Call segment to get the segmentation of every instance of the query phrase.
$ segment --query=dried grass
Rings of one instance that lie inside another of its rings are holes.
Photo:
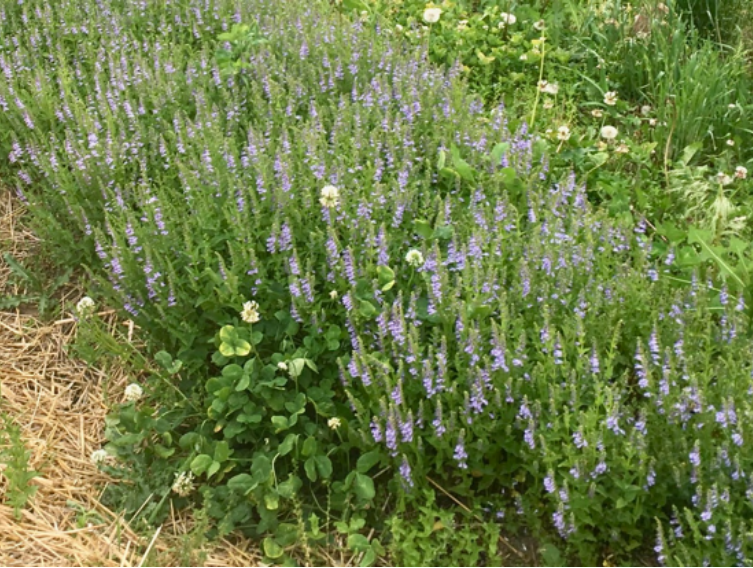
[[[67,318],[52,323],[39,321],[31,309],[18,309],[0,313],[0,408],[21,428],[25,447],[30,453],[29,467],[41,473],[32,482],[39,487],[17,521],[11,507],[4,505],[2,497],[6,481],[0,474],[0,566],[141,566],[145,561],[165,565],[178,565],[185,557],[185,535],[191,531],[192,521],[189,515],[174,513],[168,522],[152,535],[137,535],[120,516],[100,503],[101,490],[110,480],[90,462],[89,455],[103,443],[103,426],[107,408],[104,385],[110,396],[120,396],[129,378],[126,369],[109,369],[107,375],[67,356],[65,348],[75,334],[75,321]],[[34,255],[39,243],[32,233],[23,227],[21,204],[10,193],[0,190],[0,251],[9,252],[19,261]],[[258,566],[260,558],[255,547],[243,540],[235,542],[221,541],[205,548],[207,566]],[[10,269],[0,256],[0,295],[22,294],[23,290],[13,282]],[[62,292],[62,300],[70,305],[82,295],[80,291],[71,287]],[[122,324],[113,313],[107,321],[114,326]],[[97,522],[81,521],[81,512],[91,512],[86,518]]]

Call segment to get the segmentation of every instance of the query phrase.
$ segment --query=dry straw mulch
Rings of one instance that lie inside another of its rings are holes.
[[[175,513],[170,521],[150,535],[137,535],[116,512],[108,510],[98,499],[109,480],[90,461],[91,452],[101,447],[107,404],[104,391],[111,397],[121,397],[125,385],[132,380],[125,369],[108,370],[108,375],[66,355],[66,346],[75,334],[75,320],[64,316],[58,321],[40,321],[29,307],[0,312],[0,410],[22,429],[23,442],[30,455],[28,467],[40,473],[32,481],[38,488],[17,521],[13,509],[4,503],[3,495],[8,481],[2,474],[7,464],[0,462],[0,566],[105,566],[176,565],[186,561],[186,540],[182,537],[191,529],[191,518]],[[25,292],[11,279],[11,270],[2,258],[2,253],[9,252],[21,262],[35,253],[39,241],[22,223],[23,207],[9,192],[0,190],[0,297]],[[192,552],[191,558],[203,558],[206,566],[253,566],[259,564],[259,556],[249,543],[223,541]],[[71,287],[61,294],[63,305],[73,305],[81,296],[81,291]],[[122,325],[112,313],[109,320],[112,326]],[[0,451],[8,439],[0,434]]]

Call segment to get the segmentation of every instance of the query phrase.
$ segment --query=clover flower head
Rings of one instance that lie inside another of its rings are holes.
[[[629,153],[629,147],[623,142],[622,142],[615,147],[615,152],[625,154]]]
[[[194,477],[192,472],[187,472],[183,471],[175,474],[176,478],[172,486],[172,491],[182,497],[188,496],[194,489],[193,481]]]
[[[327,185],[321,189],[321,193],[320,202],[322,206],[330,208],[336,207],[339,203],[339,189],[332,185]]]
[[[243,304],[243,308],[241,312],[241,318],[244,322],[251,323],[255,323],[260,321],[260,316],[258,312],[259,306],[257,302],[253,301],[248,301]]]
[[[277,368],[282,371],[286,371],[288,370],[288,366],[284,361],[280,361],[277,365]]]
[[[611,141],[615,139],[618,135],[618,131],[616,127],[609,125],[603,126],[600,133],[602,138],[606,140]]]
[[[124,395],[126,402],[135,402],[141,399],[143,395],[143,390],[141,386],[135,383],[131,383],[125,388]]]
[[[500,21],[498,25],[500,29],[505,27],[511,25],[515,24],[517,20],[516,16],[510,13],[504,13],[504,12],[500,14]]]
[[[738,179],[746,179],[747,177],[748,171],[746,167],[742,166],[738,166],[735,170],[735,177]]]
[[[570,139],[571,133],[569,127],[565,125],[558,127],[557,134],[557,138],[561,141],[566,141]]]
[[[94,312],[95,307],[95,303],[93,299],[88,296],[85,296],[79,300],[79,301],[76,305],[76,311],[80,317],[86,317],[90,315]]]
[[[732,183],[733,182],[733,178],[731,176],[724,172],[719,172],[716,176],[716,181],[722,185],[728,185]]]
[[[424,258],[421,252],[416,249],[411,249],[406,255],[405,259],[408,264],[414,268],[418,268],[424,264]]]
[[[110,457],[107,451],[103,449],[99,449],[91,453],[90,459],[93,464],[98,465],[105,463],[108,459]]]
[[[340,419],[341,418],[333,417],[328,420],[327,424],[329,428],[333,430],[337,430],[342,424],[342,423]]]
[[[429,7],[424,10],[423,15],[423,19],[426,23],[433,24],[438,22],[442,13],[441,8],[437,7]]]
[[[604,103],[609,106],[615,106],[618,99],[617,93],[613,91],[609,91],[604,94]]]

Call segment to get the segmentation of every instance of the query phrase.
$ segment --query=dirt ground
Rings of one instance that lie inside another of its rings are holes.
[[[21,429],[24,446],[31,456],[27,467],[40,473],[30,483],[39,487],[17,519],[6,501],[8,481],[3,472],[9,465],[0,457],[0,566],[173,566],[186,562],[186,535],[191,529],[191,519],[174,512],[170,521],[150,535],[136,535],[119,515],[101,504],[99,498],[109,479],[90,462],[92,452],[101,447],[107,404],[104,393],[118,401],[129,378],[125,370],[109,370],[107,375],[67,356],[65,346],[75,334],[75,320],[68,314],[55,321],[41,321],[28,305],[11,310],[0,310],[0,411]],[[23,207],[10,192],[0,190],[0,298],[23,293],[3,255],[9,253],[21,263],[36,252],[39,242],[23,224]],[[254,546],[246,542],[220,541],[200,550],[193,550],[190,558],[204,558],[205,566],[259,566],[260,558]],[[74,286],[59,293],[65,305],[75,305],[82,295]],[[0,456],[10,444],[0,428]],[[110,325],[124,325],[113,313]]]

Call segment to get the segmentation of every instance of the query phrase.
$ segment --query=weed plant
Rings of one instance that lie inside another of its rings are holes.
[[[656,241],[645,220],[596,209],[576,172],[550,166],[569,138],[562,129],[557,148],[531,131],[530,123],[471,94],[459,64],[441,70],[378,23],[334,13],[326,3],[208,0],[169,3],[31,0],[1,7],[0,58],[0,146],[9,159],[3,168],[64,260],[80,259],[98,284],[96,292],[141,326],[162,369],[130,389],[105,426],[109,443],[96,459],[125,481],[113,491],[130,518],[159,523],[173,506],[203,506],[217,533],[239,530],[262,539],[267,558],[284,563],[290,546],[338,531],[367,565],[384,552],[381,535],[416,539],[379,508],[391,503],[410,518],[429,518],[421,503],[433,480],[485,518],[484,558],[495,558],[494,531],[523,525],[551,545],[549,556],[590,564],[610,555],[629,561],[650,552],[663,564],[742,563],[750,556],[751,351],[747,283],[702,234],[681,255]],[[82,341],[97,341],[96,317],[81,307]],[[431,558],[461,561],[446,541]],[[473,542],[466,530],[455,541]]]

